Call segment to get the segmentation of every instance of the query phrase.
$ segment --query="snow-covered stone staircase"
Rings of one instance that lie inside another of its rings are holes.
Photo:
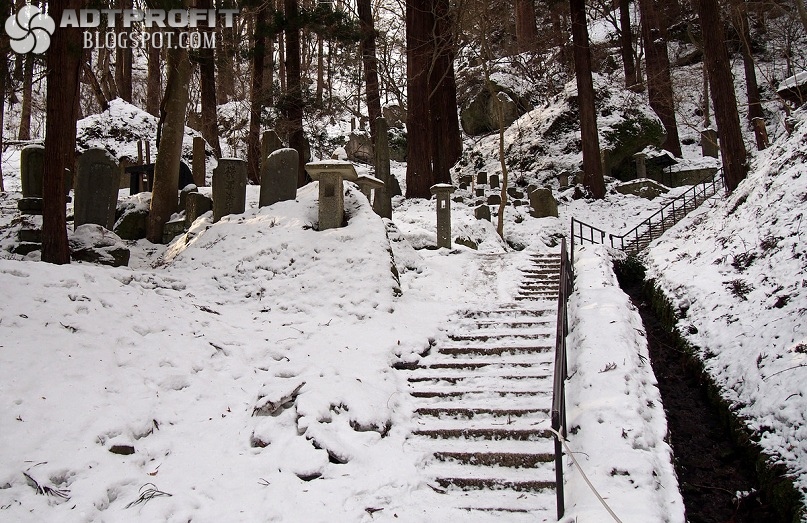
[[[467,311],[458,315],[445,339],[441,340],[408,376],[410,391],[416,404],[417,429],[409,439],[409,445],[424,454],[423,468],[434,490],[445,494],[445,504],[474,513],[476,521],[486,513],[493,519],[541,521],[556,521],[554,443],[549,429],[560,257],[556,255],[531,254],[529,266],[522,269],[523,279],[513,303],[502,304],[486,310]]]

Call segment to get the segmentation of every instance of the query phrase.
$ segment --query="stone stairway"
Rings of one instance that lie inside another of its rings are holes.
[[[434,491],[445,494],[445,503],[478,517],[488,513],[491,519],[513,521],[519,516],[531,521],[556,521],[554,450],[549,418],[552,396],[552,368],[554,353],[560,256],[547,254],[532,254],[529,266],[522,269],[523,279],[513,303],[502,304],[486,310],[464,311],[452,323],[452,329],[415,368],[407,371],[411,394],[416,404],[417,429],[408,440],[410,447],[424,454],[423,469]]]

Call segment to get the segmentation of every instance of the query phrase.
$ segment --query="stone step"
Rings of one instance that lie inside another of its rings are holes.
[[[504,330],[510,330],[531,329],[541,327],[552,328],[556,322],[556,318],[547,315],[547,316],[530,320],[499,320],[483,319],[471,320],[467,322],[479,329],[485,329],[493,327],[500,328]]]
[[[552,437],[552,433],[548,430],[525,429],[490,427],[454,428],[453,429],[443,428],[438,429],[432,428],[418,430],[412,433],[417,436],[423,436],[438,439],[470,439],[474,438],[478,439],[499,440],[535,441]]]
[[[505,420],[510,421],[515,418],[537,419],[541,416],[548,418],[550,411],[549,406],[540,408],[535,406],[521,407],[509,407],[495,408],[479,406],[475,407],[469,407],[445,405],[436,405],[432,406],[423,406],[416,409],[415,413],[422,417],[431,417],[443,419],[467,420],[476,419]]]
[[[435,368],[423,367],[412,370],[407,377],[409,382],[419,382],[432,380],[449,381],[456,384],[459,380],[472,380],[478,378],[495,378],[507,380],[529,378],[547,378],[552,376],[552,369],[548,365],[522,366],[484,364],[474,367]]]
[[[497,392],[487,391],[485,392],[466,392],[458,394],[440,394],[436,393],[412,394],[416,410],[427,408],[479,410],[484,412],[507,411],[512,414],[515,410],[544,409],[549,410],[551,406],[551,391],[511,392]]]
[[[437,477],[436,482],[443,488],[455,487],[464,490],[489,490],[506,489],[518,492],[529,491],[538,492],[555,489],[555,482],[548,480],[511,480],[506,478],[452,477]]]
[[[466,438],[438,438],[422,435],[416,435],[408,438],[405,444],[409,450],[429,456],[425,459],[430,460],[433,453],[485,454],[518,455],[539,455],[552,454],[554,450],[554,438],[516,439]]]
[[[442,355],[461,356],[475,355],[476,356],[500,356],[505,354],[516,355],[539,353],[546,353],[554,350],[554,346],[543,346],[537,345],[515,345],[493,346],[443,346],[438,349],[437,353]]]
[[[551,425],[551,420],[546,411],[525,412],[517,416],[507,415],[499,415],[495,413],[474,413],[470,418],[466,415],[450,415],[443,413],[436,416],[424,416],[417,420],[418,430],[432,430],[461,431],[467,429],[516,430],[546,432]]]
[[[542,336],[548,334],[552,335],[555,331],[554,325],[552,321],[548,321],[544,323],[533,323],[533,326],[510,327],[510,326],[495,324],[487,324],[481,327],[473,325],[457,325],[455,329],[448,336],[486,336],[501,337],[505,338],[509,337],[534,336]]]
[[[488,398],[510,398],[527,397],[540,398],[548,395],[547,391],[540,390],[509,390],[502,385],[493,390],[485,390],[483,391],[474,389],[460,390],[454,390],[450,387],[445,389],[433,390],[416,389],[410,391],[410,395],[415,398],[443,398],[460,399],[465,402],[471,402],[479,400],[484,400]]]
[[[426,362],[411,369],[416,370],[420,368],[480,368],[484,365],[508,365],[518,367],[537,365],[541,366],[550,365],[554,362],[554,349],[548,349],[544,351],[515,353],[503,352],[501,354],[489,353],[459,354],[433,354],[425,358]]]
[[[469,517],[476,521],[498,521],[510,523],[519,523],[523,521],[532,523],[556,521],[556,499],[554,489],[549,490],[518,492],[498,489],[486,491],[480,490],[468,492],[464,491],[449,491],[447,495],[440,495],[443,503],[450,502],[456,507],[468,511],[466,516],[460,516],[459,522],[467,523]]]
[[[478,341],[482,342],[508,340],[538,340],[549,339],[555,335],[550,332],[534,332],[530,333],[524,332],[509,333],[503,332],[478,333],[470,334],[451,334],[447,337],[452,341]]]
[[[410,381],[408,385],[413,394],[442,393],[454,393],[458,390],[471,392],[493,390],[500,392],[529,392],[546,388],[551,388],[550,376],[530,377],[522,376],[509,379],[499,376],[475,376],[466,378],[433,379],[429,381]]]
[[[440,461],[446,461],[477,466],[519,468],[534,468],[544,463],[553,462],[555,456],[551,453],[514,453],[498,452],[481,453],[467,452],[441,451],[434,453],[434,457]]]

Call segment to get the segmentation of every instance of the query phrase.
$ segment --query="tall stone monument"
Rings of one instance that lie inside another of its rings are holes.
[[[292,200],[296,199],[299,158],[298,152],[294,149],[288,148],[281,148],[271,153],[262,164],[260,178],[260,188],[259,207],[267,206],[281,201]]]
[[[212,181],[213,207],[213,219],[214,223],[218,221],[223,217],[230,214],[244,214],[246,203],[247,167],[246,161],[238,158],[221,158],[218,162],[218,166],[214,169]]]
[[[102,226],[112,231],[114,225],[120,174],[119,167],[116,161],[109,152],[101,148],[91,148],[83,153],[79,158],[75,194],[74,217],[74,228],[90,223]]]

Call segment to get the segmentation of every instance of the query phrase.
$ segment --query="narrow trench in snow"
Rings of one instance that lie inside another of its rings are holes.
[[[688,368],[684,354],[678,349],[655,315],[649,303],[644,299],[640,282],[620,277],[620,284],[640,313],[647,335],[651,364],[657,380],[667,418],[671,444],[674,454],[674,464],[685,506],[688,523],[775,523],[783,521],[770,506],[756,494],[742,497],[738,504],[736,492],[758,492],[759,488],[752,464],[746,461],[743,454],[731,440],[728,431],[720,422],[719,414],[708,398],[705,388]]]

